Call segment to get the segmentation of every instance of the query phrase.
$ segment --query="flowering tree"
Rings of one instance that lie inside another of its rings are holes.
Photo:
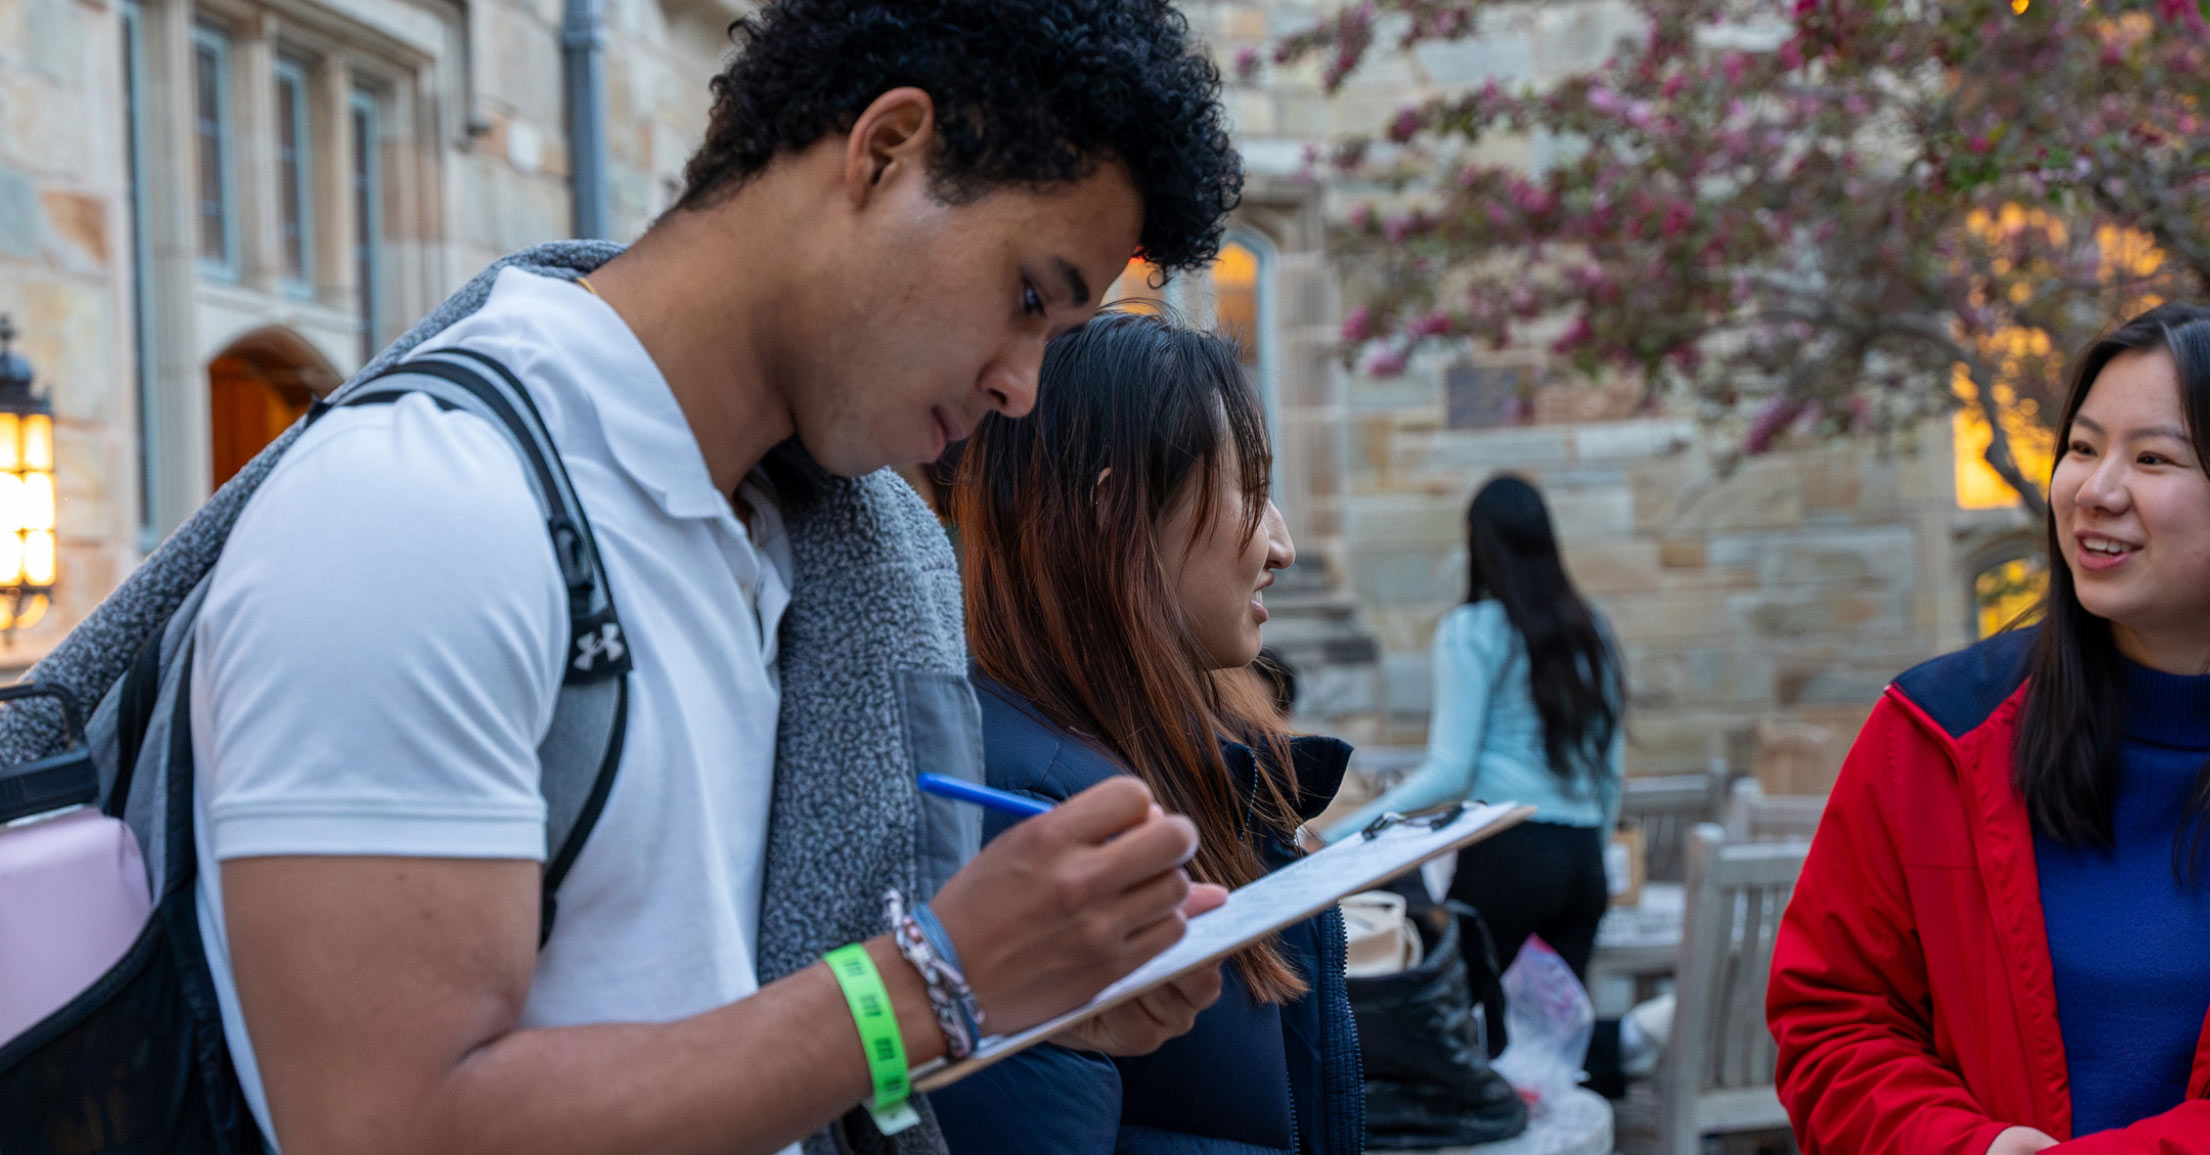
[[[1685,395],[1708,417],[1736,422],[1743,452],[1760,452],[1784,436],[1897,431],[1965,404],[1988,425],[1987,461],[2037,513],[2041,492],[2019,457],[2060,405],[2063,358],[2113,319],[2160,298],[2210,295],[2210,0],[1635,0],[1647,32],[1598,68],[1527,92],[1490,84],[1402,109],[1382,137],[1337,141],[1327,160],[1346,176],[1380,183],[1337,238],[1358,299],[1343,332],[1350,355],[1387,374],[1423,343],[1544,344],[1586,372],[1639,374],[1648,401]],[[1275,64],[1318,58],[1330,91],[1374,52],[1466,38],[1524,8],[1497,0],[1364,0],[1275,46]],[[1485,161],[1476,146],[1500,136],[1549,140],[1551,159],[1537,170]]]

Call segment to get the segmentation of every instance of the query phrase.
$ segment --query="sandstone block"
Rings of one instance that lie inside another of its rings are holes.
[[[1917,565],[1918,545],[1913,528],[1907,524],[1856,529],[1826,529],[1789,534],[1775,539],[1760,558],[1760,579],[1772,586],[1833,585],[1886,585],[1910,580]]]
[[[1646,539],[1578,541],[1563,551],[1568,570],[1577,586],[1591,595],[1655,591],[1659,585],[1660,552],[1657,542]]]
[[[50,238],[75,259],[65,259],[64,264],[96,271],[105,269],[110,259],[107,225],[107,203],[104,199],[71,191],[49,188],[40,193],[40,203],[51,230]]]
[[[10,169],[0,168],[0,256],[28,259],[38,256],[46,229],[35,186],[26,174]]]
[[[1349,498],[1346,511],[1351,549],[1358,552],[1387,546],[1445,549],[1455,545],[1461,538],[1459,527],[1460,510],[1451,504],[1426,498],[1388,495],[1358,495]]]
[[[1447,599],[1464,585],[1463,563],[1452,564],[1451,557],[1460,552],[1431,549],[1361,549],[1349,562],[1349,576],[1360,601],[1372,605],[1427,605]]]
[[[1669,536],[1658,539],[1657,545],[1659,565],[1668,569],[1701,569],[1708,564],[1705,538],[1690,536]]]
[[[1576,459],[1585,462],[1664,456],[1679,452],[1691,443],[1695,428],[1691,422],[1674,419],[1648,419],[1633,421],[1588,423],[1573,428],[1573,443]]]
[[[1633,495],[1623,487],[1607,488],[1589,490],[1553,489],[1547,495],[1555,528],[1561,541],[1579,541],[1628,536],[1633,528]]]

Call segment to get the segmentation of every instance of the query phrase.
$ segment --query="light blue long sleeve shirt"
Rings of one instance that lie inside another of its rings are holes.
[[[1454,609],[1439,624],[1433,646],[1434,696],[1428,751],[1422,763],[1388,791],[1324,833],[1330,842],[1357,832],[1385,811],[1406,811],[1472,798],[1534,805],[1534,821],[1610,830],[1618,815],[1624,726],[1616,727],[1595,782],[1584,769],[1570,786],[1551,771],[1544,745],[1542,721],[1531,695],[1528,660],[1523,643],[1498,601],[1486,599]]]

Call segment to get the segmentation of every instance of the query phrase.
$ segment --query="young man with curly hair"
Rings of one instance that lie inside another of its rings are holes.
[[[886,466],[931,461],[987,413],[1026,414],[1047,340],[1083,324],[1133,254],[1174,270],[1209,261],[1242,179],[1217,100],[1219,80],[1166,0],[780,0],[735,26],[740,51],[714,82],[711,122],[678,204],[625,252],[571,263],[519,261],[488,273],[480,299],[424,324],[420,349],[467,347],[510,366],[541,409],[591,519],[636,660],[620,772],[540,950],[544,816],[534,779],[568,637],[567,594],[516,455],[486,423],[419,398],[331,410],[291,446],[235,527],[198,618],[192,735],[200,769],[201,924],[231,1052],[254,1122],[290,1155],[355,1152],[774,1152],[816,1135],[872,1096],[870,1065],[838,978],[818,962],[770,974],[762,944],[833,903],[882,910],[868,864],[911,852],[910,789],[852,793],[849,807],[890,815],[879,846],[837,842],[836,779],[860,759],[790,782],[788,747],[830,741],[790,680],[836,630],[797,629],[809,548],[764,461],[808,457],[831,492]],[[950,874],[931,901],[991,1033],[1017,1030],[1071,1008],[1180,937],[1186,917],[1220,900],[1182,874],[1194,829],[1124,777],[1028,822]],[[1216,971],[1162,990],[1086,1027],[1074,1043],[1136,1054],[1183,1030],[1220,989]],[[948,1049],[926,987],[873,914],[859,940],[887,989],[906,1060],[916,1067]],[[835,891],[799,891],[771,849],[806,814],[794,846],[828,854]],[[902,687],[855,670],[849,696],[908,709]],[[903,1151],[941,1146],[924,1125],[893,1141]],[[884,1144],[853,1116],[839,1142]],[[848,610],[860,632],[873,610],[860,598]],[[865,546],[864,526],[831,543]]]

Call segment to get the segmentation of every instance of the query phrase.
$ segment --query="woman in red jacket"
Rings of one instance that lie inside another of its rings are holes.
[[[1900,676],[1877,705],[1846,762],[1777,939],[1767,1012],[1779,1048],[1778,1089],[1806,1155],[1878,1153],[2210,1152],[2210,691],[2210,307],[2165,305],[2136,318],[2087,350],[2074,373],[2050,488],[2047,528],[2051,575],[2043,620]]]

